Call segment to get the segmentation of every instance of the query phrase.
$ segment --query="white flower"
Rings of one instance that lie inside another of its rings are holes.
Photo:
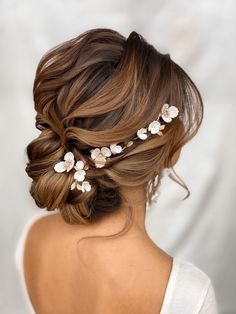
[[[103,168],[106,162],[106,158],[111,156],[111,152],[109,148],[105,147],[100,148],[96,148],[90,151],[91,153],[91,157],[94,161],[95,159],[95,166],[98,168]]]
[[[74,173],[74,179],[77,181],[82,182],[84,180],[86,173],[83,169],[80,169]]]
[[[88,169],[88,165],[84,165],[86,164],[81,160],[77,161],[74,167],[76,171],[74,174],[74,179],[77,181],[82,182],[84,180],[86,173],[84,169]]]
[[[74,167],[77,171],[83,169],[84,169],[85,165],[85,164],[82,160],[78,160],[80,161],[77,161]]]
[[[147,137],[147,129],[146,128],[142,128],[137,131],[137,135],[140,139],[145,140]]]
[[[89,182],[88,181],[84,181],[86,173],[85,169],[86,171],[90,167],[81,160],[80,160],[78,161],[77,161],[74,167],[74,169],[77,171],[74,173],[74,177],[75,181],[71,184],[71,190],[74,190],[76,187],[79,191],[80,190],[83,192],[89,191],[91,190],[91,186]],[[82,182],[80,185],[79,182]]]
[[[61,173],[65,171],[69,172],[73,167],[76,171],[74,174],[74,181],[71,185],[71,190],[73,190],[76,188],[83,191],[83,192],[92,190],[91,189],[91,185],[88,181],[84,181],[86,173],[85,170],[89,169],[89,166],[86,164],[81,160],[77,161],[75,165],[75,161],[74,156],[72,152],[67,152],[64,157],[64,161],[59,162],[54,166],[54,170],[59,173]],[[82,182],[82,185],[79,184],[79,182]]]
[[[91,190],[91,186],[89,182],[87,181],[83,181],[82,184],[80,184],[75,181],[71,184],[71,190],[74,190],[76,187],[79,191],[80,190],[83,192],[87,192]]]
[[[122,149],[122,147],[121,146],[116,144],[115,142],[114,144],[112,144],[110,145],[110,149],[113,154],[117,154],[121,153]]]
[[[89,182],[88,181],[84,181],[83,180],[82,185],[78,185],[78,187],[77,188],[83,192],[89,192],[91,190],[91,186]]]
[[[165,127],[165,125],[160,125],[162,124],[158,121],[156,120],[152,122],[151,122],[148,127],[148,130],[152,133],[150,134],[155,134],[162,135],[162,132],[159,130],[163,130]]]
[[[68,172],[73,168],[75,162],[73,153],[71,152],[67,152],[64,157],[64,161],[58,162],[59,163],[55,164],[54,169],[56,172],[61,173],[65,171]]]
[[[162,106],[161,115],[162,119],[166,122],[168,123],[172,121],[172,118],[178,117],[177,116],[179,112],[177,107],[173,106],[170,106],[169,108],[169,104],[165,104]]]

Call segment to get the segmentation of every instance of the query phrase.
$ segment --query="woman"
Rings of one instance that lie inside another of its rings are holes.
[[[217,313],[213,286],[209,277],[194,265],[180,260],[167,254],[150,239],[145,228],[145,217],[147,208],[154,200],[164,172],[169,171],[170,178],[187,188],[173,170],[181,149],[197,132],[202,121],[203,105],[199,91],[185,72],[167,56],[160,53],[139,34],[132,32],[127,39],[117,32],[109,29],[92,29],[53,48],[42,57],[37,69],[33,89],[36,114],[36,126],[42,133],[27,146],[28,161],[26,171],[32,179],[31,193],[37,205],[55,213],[34,221],[27,233],[23,258],[23,272],[28,293],[35,312],[41,314],[80,314],[167,313],[181,314],[202,313]]]

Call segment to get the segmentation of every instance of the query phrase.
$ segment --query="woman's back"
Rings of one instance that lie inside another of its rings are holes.
[[[182,313],[216,313],[214,294],[209,278],[197,268],[191,264],[174,259],[172,264],[172,258],[156,246],[149,238],[145,238],[137,232],[132,232],[116,239],[107,240],[97,239],[89,239],[77,243],[80,238],[91,235],[98,235],[99,233],[91,227],[67,225],[59,215],[50,215],[37,220],[32,225],[27,234],[24,252],[24,270],[27,289],[36,312],[46,314],[62,313],[67,314],[81,313],[85,314],[128,313],[141,314],[163,313]],[[207,302],[210,310],[204,311]]]
[[[51,215],[36,221],[29,231],[25,247],[25,261],[24,265],[27,287],[33,303],[38,313],[69,313],[135,313],[156,313],[160,310],[172,266],[172,258],[160,250],[149,240],[139,236],[138,232],[130,234],[112,240],[96,239],[89,239],[77,244],[78,240],[83,236],[99,234],[90,227],[76,226],[67,225],[59,215]]]

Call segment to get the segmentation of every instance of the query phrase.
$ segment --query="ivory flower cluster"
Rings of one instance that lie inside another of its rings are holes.
[[[179,112],[177,107],[173,106],[169,106],[169,104],[164,104],[159,115],[157,120],[152,121],[147,127],[139,129],[136,134],[136,136],[131,140],[123,147],[117,143],[112,143],[109,147],[105,147],[97,148],[90,150],[91,158],[94,162],[96,168],[102,168],[106,163],[107,159],[109,159],[111,155],[116,155],[121,153],[125,148],[129,147],[133,144],[136,139],[146,140],[150,134],[156,134],[160,136],[163,135],[162,131],[165,127],[165,124],[161,124],[159,118],[161,117],[164,122],[169,123],[171,122],[173,118],[177,117]],[[54,170],[59,173],[68,172],[73,169],[75,170],[73,183],[71,185],[71,190],[77,189],[83,192],[88,192],[91,190],[91,186],[89,182],[85,180],[86,172],[90,167],[81,160],[76,162],[74,156],[72,152],[67,152],[64,157],[64,161],[61,161],[54,165]]]
[[[72,184],[71,185],[71,190],[77,189],[82,191],[83,192],[87,192],[91,190],[91,186],[89,182],[85,180],[86,171],[84,171],[89,169],[89,166],[85,164],[82,160],[80,160],[75,163],[75,159],[73,153],[71,152],[67,152],[64,157],[64,161],[59,162],[54,166],[54,170],[59,173],[72,171],[73,167],[76,171],[74,174],[74,180]]]
[[[133,140],[137,139],[138,138],[142,140],[146,140],[147,139],[149,134],[156,134],[160,136],[164,135],[163,134],[162,131],[165,127],[165,124],[161,124],[159,120],[160,116],[162,118],[164,122],[169,123],[171,122],[173,118],[177,117],[179,112],[177,107],[173,106],[169,106],[169,104],[164,104],[162,107],[161,112],[159,115],[158,119],[151,122],[148,126],[149,127],[139,129],[136,134],[137,135],[134,139],[130,141],[123,147],[122,146],[115,143],[111,144],[110,147],[105,147],[92,149],[90,152],[91,152],[91,157],[95,164],[96,168],[102,168],[106,164],[106,160],[113,154],[114,155],[121,153],[125,148],[130,146],[133,145]]]

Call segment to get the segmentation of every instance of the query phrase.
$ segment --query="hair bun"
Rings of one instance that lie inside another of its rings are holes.
[[[36,114],[36,124],[42,133],[28,145],[27,150],[29,161],[26,168],[27,173],[32,179],[31,193],[38,206],[51,210],[59,209],[66,222],[77,223],[95,220],[121,207],[123,199],[119,187],[131,187],[144,186],[151,182],[162,169],[172,166],[172,158],[181,147],[195,135],[202,121],[203,105],[199,91],[185,72],[169,58],[159,52],[140,35],[134,31],[126,38],[112,29],[99,28],[90,30],[51,49],[41,58],[36,71],[33,90]],[[65,158],[66,152],[72,152],[76,162],[81,161],[90,167],[77,170],[67,165]],[[105,148],[113,149],[115,154],[108,154],[103,158],[98,151],[91,157],[91,150]],[[138,140],[121,152],[119,146],[111,148],[110,144],[119,143],[125,144],[131,142],[136,134]],[[165,127],[157,121],[160,115],[166,123],[163,136],[154,136]],[[155,184],[147,197],[150,203],[150,197],[155,191],[157,185]],[[86,174],[84,178],[89,184],[81,185],[84,170]],[[105,158],[105,166],[98,169],[95,164],[102,165]],[[166,114],[161,113],[165,104]],[[180,112],[177,118],[169,123]]]

